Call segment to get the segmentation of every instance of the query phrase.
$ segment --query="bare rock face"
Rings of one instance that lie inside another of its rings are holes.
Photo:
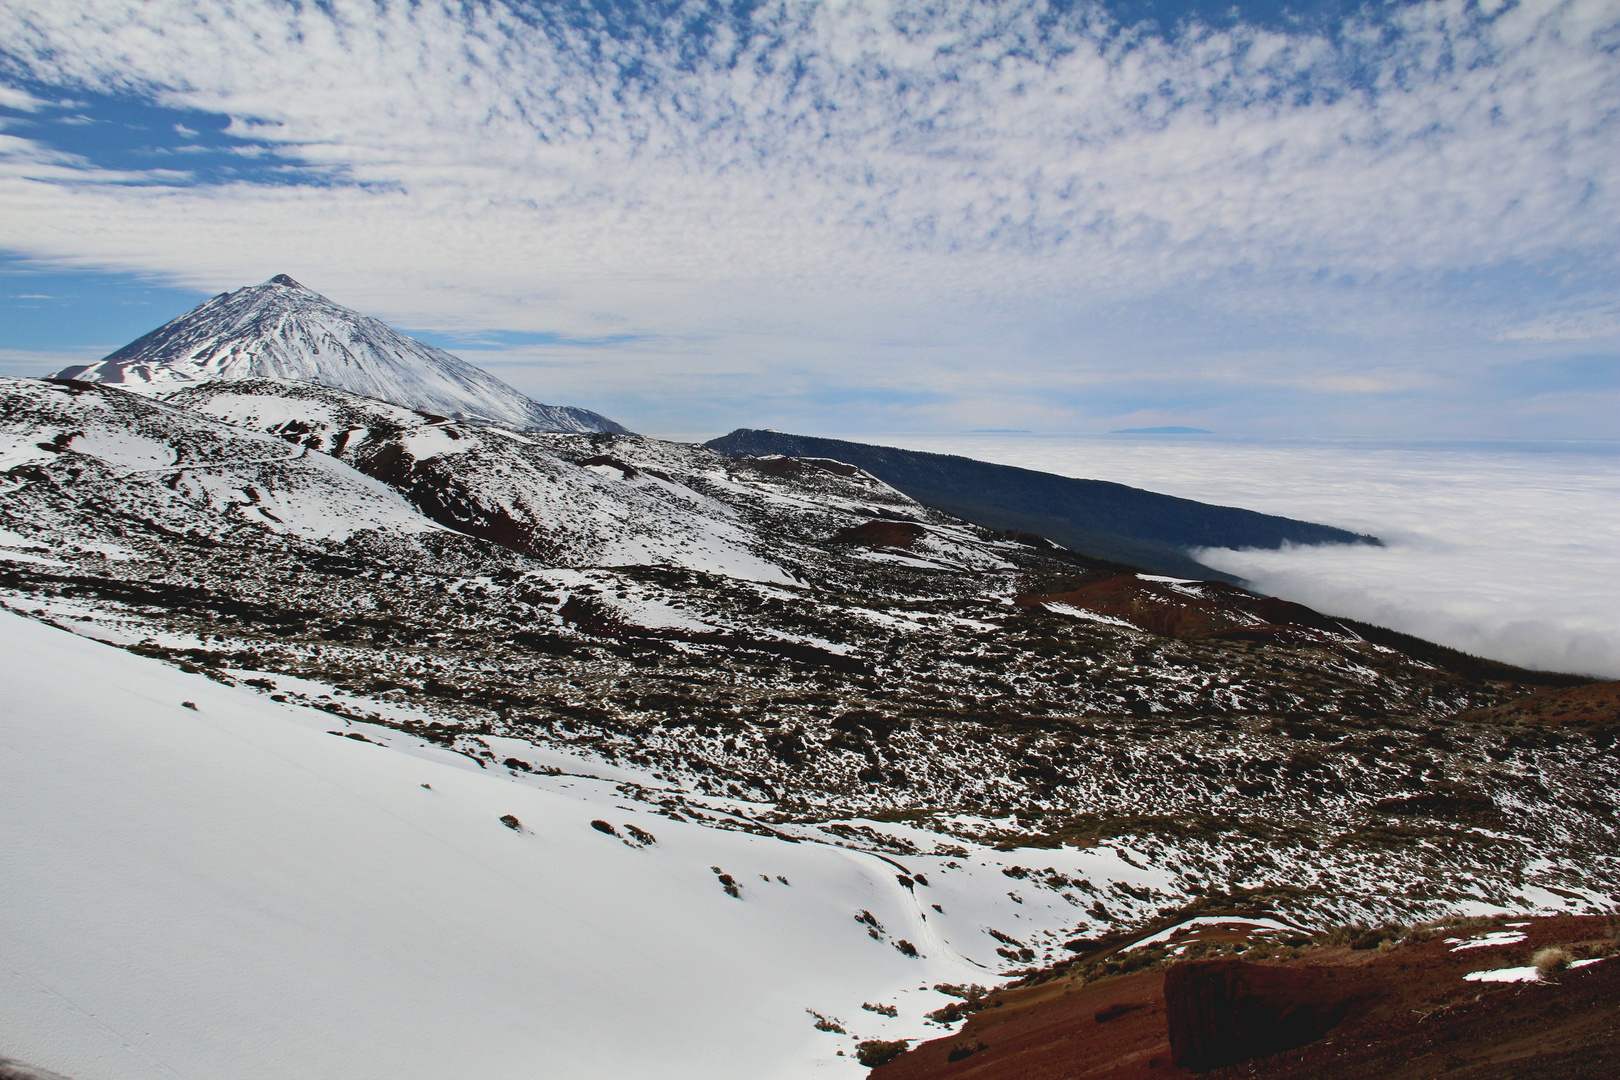
[[[1166,1012],[1174,1064],[1197,1071],[1205,1071],[1303,1046],[1318,1039],[1344,1019],[1352,1004],[1369,992],[1358,972],[1256,965],[1237,960],[1213,960],[1178,964],[1167,970],[1165,981]]]

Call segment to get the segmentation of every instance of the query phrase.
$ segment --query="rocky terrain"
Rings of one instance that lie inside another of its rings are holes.
[[[1197,544],[1376,543],[1309,523],[934,455],[744,430],[703,447],[642,438],[586,411],[548,406],[283,278],[222,296],[69,379],[0,379],[0,635],[14,663],[0,672],[11,711],[0,759],[0,903],[19,928],[0,990],[0,1052],[76,1076],[259,1075],[266,1060],[314,1076],[529,1076],[540,1053],[554,1073],[730,1077],[895,1075],[1144,1075],[1320,1056],[1327,1014],[1297,1014],[1314,1043],[1226,1016],[1264,1016],[1279,992],[1335,1010],[1340,983],[1381,1004],[1331,1020],[1394,1024],[1406,1059],[1478,1018],[1454,991],[1497,944],[1437,943],[1434,922],[1515,910],[1595,923],[1620,900],[1615,684],[1514,668],[1246,590],[1194,561]],[[1430,973],[1398,993],[1387,976],[1415,959]],[[1570,970],[1588,998],[1611,977]],[[1576,1022],[1558,1053],[1577,1053],[1590,1032]],[[269,1050],[244,1051],[246,1014]],[[1393,1067],[1372,1048],[1352,1056],[1368,1069]]]
[[[973,876],[984,902],[969,950],[991,975],[1057,959],[1099,937],[1181,910],[1244,900],[1302,924],[1424,919],[1472,908],[1606,910],[1620,889],[1614,797],[1615,709],[1588,681],[1505,668],[1218,583],[1138,575],[1026,535],[997,533],[925,507],[859,469],[833,460],[740,456],[621,434],[522,434],[389,405],[329,387],[264,380],[201,383],[159,401],[100,383],[11,379],[0,385],[0,593],[8,607],[280,699],[314,704],[357,729],[443,747],[518,774],[553,750],[639,772],[625,794],[674,817],[791,840],[838,844]],[[1593,698],[1549,723],[1523,701]],[[1119,878],[1081,872],[1089,852],[1118,860]]]
[[[970,1017],[960,1031],[906,1050],[895,1043],[866,1045],[873,1080],[1139,1078],[1200,1075],[1221,1078],[1424,1078],[1444,1076],[1476,1080],[1605,1078],[1620,1065],[1618,923],[1605,917],[1498,917],[1309,934],[1261,919],[1199,919],[1032,974],[991,994],[969,993],[957,1010]]]

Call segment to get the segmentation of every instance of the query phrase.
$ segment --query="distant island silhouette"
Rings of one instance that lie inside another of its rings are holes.
[[[1211,430],[1184,426],[1162,426],[1154,427],[1127,429],[1119,429],[1109,432],[1115,434],[1213,434]]]

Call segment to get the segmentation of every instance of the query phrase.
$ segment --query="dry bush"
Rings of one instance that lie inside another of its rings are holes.
[[[846,1029],[837,1018],[831,1018],[807,1008],[805,1011],[815,1019],[814,1028],[819,1031],[840,1034],[847,1034]]]
[[[1319,932],[1315,938],[1315,943],[1322,947],[1339,947],[1348,946],[1355,937],[1365,931],[1365,927],[1357,924],[1332,927]]]
[[[860,1064],[870,1068],[885,1064],[904,1052],[907,1047],[907,1040],[886,1041],[882,1040],[866,1040],[856,1046],[856,1057]]]
[[[1548,947],[1537,951],[1532,958],[1532,964],[1537,970],[1541,977],[1546,978],[1568,966],[1571,960],[1570,953],[1561,947]]]

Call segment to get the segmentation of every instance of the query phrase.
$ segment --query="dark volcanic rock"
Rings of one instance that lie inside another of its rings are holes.
[[[1166,973],[1164,989],[1169,1038],[1175,1064],[1200,1072],[1302,1046],[1320,1037],[1342,1020],[1353,1001],[1369,993],[1366,979],[1359,970],[1308,969],[1248,964],[1238,960],[1214,960],[1176,964]]]

